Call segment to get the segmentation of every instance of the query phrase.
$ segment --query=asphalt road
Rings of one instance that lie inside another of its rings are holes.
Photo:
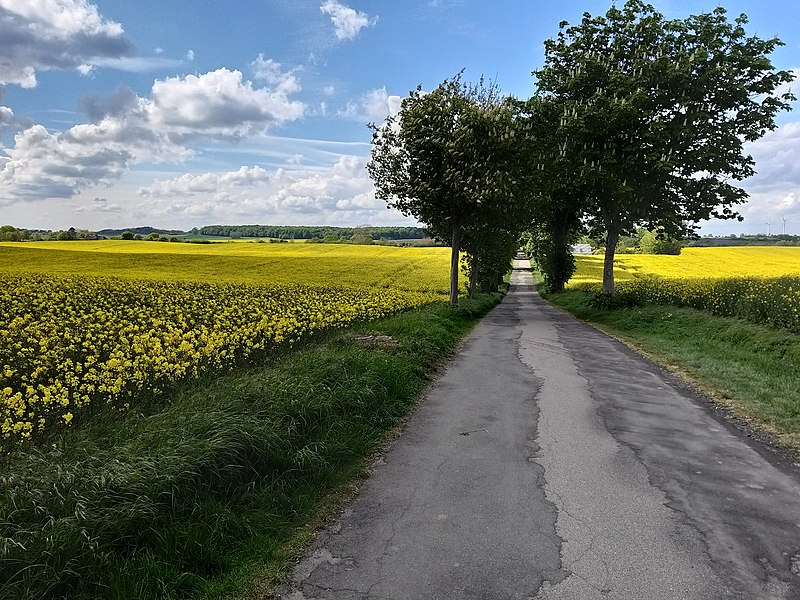
[[[507,298],[480,323],[450,366],[431,389],[401,436],[378,463],[356,499],[333,526],[321,532],[293,573],[291,583],[277,590],[275,597],[293,600],[614,599],[800,599],[800,469],[720,419],[705,403],[660,370],[617,342],[542,302],[533,288],[530,274],[519,262]]]

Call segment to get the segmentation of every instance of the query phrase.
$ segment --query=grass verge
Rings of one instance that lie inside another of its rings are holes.
[[[199,382],[177,392],[170,402],[147,413],[121,419],[102,415],[67,433],[56,447],[8,456],[0,464],[0,599],[42,598],[153,599],[250,597],[258,585],[265,589],[285,574],[288,564],[314,531],[309,524],[331,501],[331,492],[366,471],[367,460],[391,431],[401,423],[440,364],[484,313],[499,301],[499,293],[463,301],[458,309],[436,304],[330,334],[293,351],[275,357],[269,364]],[[389,336],[398,343],[369,343],[358,339],[360,335]]]
[[[660,305],[629,308],[601,309],[592,307],[589,301],[592,293],[568,290],[557,294],[542,294],[548,301],[597,326],[632,346],[686,379],[707,396],[753,426],[766,431],[770,437],[796,456],[800,455],[800,335],[732,318],[714,316],[704,311]]]

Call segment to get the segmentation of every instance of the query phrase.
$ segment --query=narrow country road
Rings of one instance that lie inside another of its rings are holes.
[[[707,406],[667,375],[614,340],[547,305],[537,296],[525,263],[517,262],[508,296],[477,327],[362,488],[358,497],[333,526],[320,533],[294,572],[291,584],[277,590],[275,597],[293,600],[618,599],[800,599],[800,469],[722,422]]]

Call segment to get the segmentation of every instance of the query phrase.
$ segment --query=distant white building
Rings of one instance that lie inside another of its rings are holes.
[[[580,244],[575,244],[571,246],[571,254],[592,254],[592,249],[590,244],[582,243]]]

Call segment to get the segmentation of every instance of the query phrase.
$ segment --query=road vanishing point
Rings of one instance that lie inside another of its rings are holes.
[[[438,600],[477,599],[551,600],[800,599],[800,468],[726,422],[710,406],[667,373],[604,334],[543,302],[535,291],[527,262],[516,261],[509,294],[476,328],[412,416],[403,433],[380,458],[356,498],[331,526],[319,533],[287,583],[276,590],[274,597],[289,600]]]

